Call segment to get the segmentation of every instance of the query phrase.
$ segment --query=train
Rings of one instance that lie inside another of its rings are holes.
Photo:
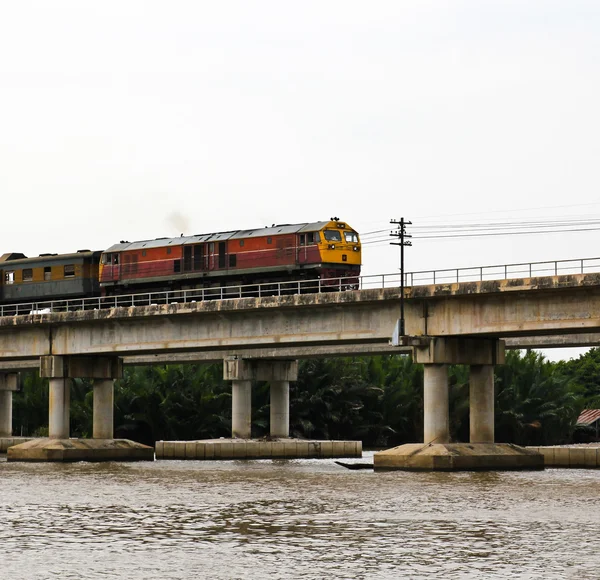
[[[14,304],[147,293],[242,286],[249,289],[253,286],[294,281],[315,282],[301,285],[302,289],[353,289],[357,287],[361,268],[361,244],[358,233],[345,222],[334,216],[331,220],[308,223],[272,225],[264,228],[231,231],[130,242],[123,240],[104,250],[82,250],[66,254],[41,254],[36,257],[28,257],[21,253],[6,253],[0,257],[0,304]]]

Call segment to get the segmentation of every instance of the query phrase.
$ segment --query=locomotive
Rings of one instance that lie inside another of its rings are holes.
[[[276,225],[259,229],[241,230],[133,242],[123,241],[102,251],[81,250],[68,254],[42,254],[31,259],[17,252],[0,256],[0,303],[7,304],[166,291],[243,286],[294,281],[320,281],[312,285],[303,285],[303,289],[350,289],[357,288],[361,265],[361,245],[357,232],[337,217],[326,221],[309,223]]]

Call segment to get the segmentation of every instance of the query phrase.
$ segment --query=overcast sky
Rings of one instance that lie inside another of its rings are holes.
[[[17,250],[28,254],[106,248],[115,242],[321,220],[337,215],[363,234],[390,229],[389,220],[404,217],[413,222],[415,239],[405,258],[408,270],[577,258],[600,255],[599,231],[473,238],[417,239],[418,228],[425,225],[600,218],[599,176],[600,142],[600,3],[593,1],[314,1],[105,1],[20,1],[0,4],[0,253]],[[364,245],[364,274],[398,271],[398,249],[384,243]]]

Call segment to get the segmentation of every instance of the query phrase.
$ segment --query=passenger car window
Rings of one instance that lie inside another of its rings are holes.
[[[64,276],[65,278],[74,277],[75,275],[75,266],[71,264],[72,265],[65,265],[64,268]]]
[[[26,269],[23,269],[22,274],[22,279],[24,282],[33,280],[33,270],[30,268]]]
[[[14,283],[14,271],[6,271],[5,274],[5,282],[8,286],[9,285]]]

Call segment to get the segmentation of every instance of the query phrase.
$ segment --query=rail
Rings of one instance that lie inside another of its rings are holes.
[[[307,293],[341,291],[356,289],[388,288],[400,286],[400,273],[366,276],[264,283],[247,285],[235,285],[223,287],[152,292],[113,296],[44,301],[33,301],[16,304],[0,305],[0,316],[40,314],[59,312],[104,309],[108,308],[196,302],[208,300],[217,300],[253,297],[280,296]],[[405,287],[422,285],[455,283],[492,280],[499,280],[600,272],[600,258],[586,258],[580,259],[460,268],[411,272],[405,273]]]

